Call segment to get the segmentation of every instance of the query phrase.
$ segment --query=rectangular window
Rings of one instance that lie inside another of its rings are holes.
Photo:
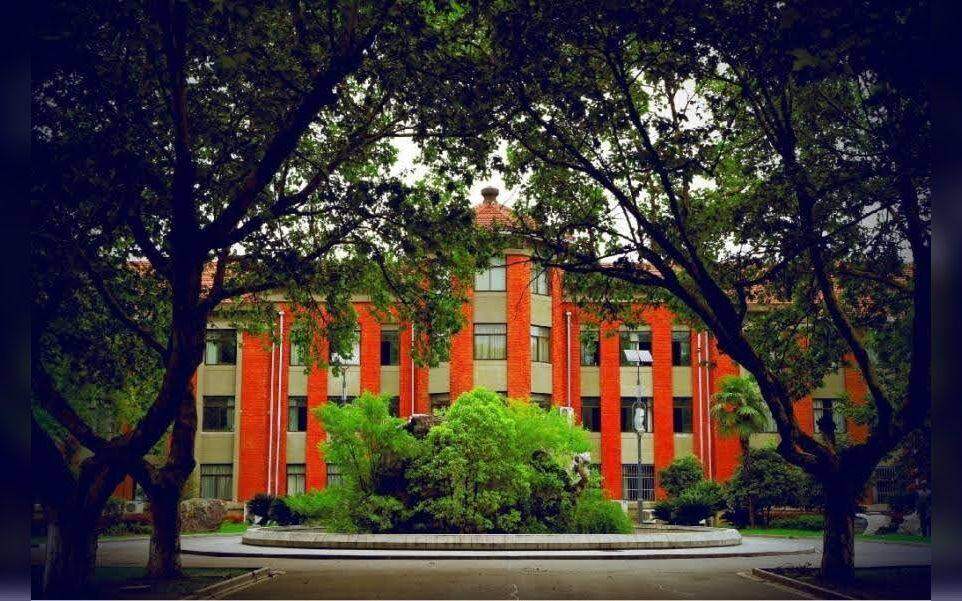
[[[326,480],[327,486],[334,486],[342,483],[342,475],[337,465],[329,462],[326,465]]]
[[[535,268],[535,274],[531,284],[531,291],[533,294],[546,295],[550,295],[550,280],[547,268]]]
[[[306,465],[302,463],[298,464],[294,464],[288,463],[286,467],[287,495],[300,494],[305,492],[306,476]]]
[[[874,487],[876,503],[885,503],[890,504],[896,500],[900,492],[898,484],[897,472],[895,467],[879,465],[875,469],[871,481]]]
[[[200,497],[205,498],[214,499],[231,500],[233,496],[233,465],[229,464],[200,464]]]
[[[846,420],[844,414],[837,410],[836,404],[837,400],[830,398],[813,398],[813,405],[814,428],[816,432],[824,434],[824,429],[820,422],[827,413],[835,424],[835,435],[846,432]]]
[[[289,396],[288,401],[288,431],[293,432],[306,432],[307,424],[307,396]]]
[[[542,409],[546,411],[550,409],[551,405],[551,395],[547,394],[533,393],[530,396],[530,401],[537,405]]]
[[[635,330],[631,331],[623,331],[620,333],[621,341],[621,366],[634,366],[634,363],[629,362],[625,356],[624,350],[630,349],[651,351],[651,334],[650,330]]]
[[[551,328],[540,326],[530,326],[531,361],[536,362],[551,363],[550,352],[550,338]]]
[[[230,329],[210,329],[206,331],[205,365],[236,365],[237,342],[236,330]]]
[[[598,329],[582,330],[581,337],[581,366],[600,366],[600,342]]]
[[[621,432],[635,432],[634,423],[634,406],[637,400],[637,397],[622,397],[620,409],[621,423]],[[649,397],[642,397],[641,401],[645,417],[645,427],[644,432],[653,432],[652,399]]]
[[[290,346],[289,357],[289,365],[292,367],[302,367],[306,365],[304,358],[304,354],[302,350],[301,345],[292,341]]]
[[[355,329],[355,341],[352,347],[350,355],[342,357],[336,353],[332,353],[330,360],[330,364],[347,365],[359,365],[360,345],[360,331]]]
[[[353,403],[356,397],[352,395],[344,395],[343,397],[339,394],[333,396],[329,395],[328,400],[329,402],[333,402],[340,406],[344,406]]]
[[[582,426],[585,430],[593,432],[601,432],[601,426],[600,397],[582,397],[581,402],[581,416]]]
[[[382,366],[394,366],[399,365],[399,354],[400,348],[399,331],[395,328],[382,328],[381,333],[380,353]]]
[[[638,501],[638,470],[639,466],[636,462],[635,463],[622,464],[622,483],[623,499],[630,501]],[[654,501],[654,466],[651,464],[641,464],[641,501]]]
[[[672,331],[672,362],[673,366],[691,366],[691,350],[690,331]]]
[[[474,326],[474,360],[502,360],[506,359],[506,324],[502,323],[476,323]]]
[[[429,395],[430,407],[431,413],[435,413],[437,411],[448,408],[451,403],[449,393],[433,393]]]
[[[476,274],[475,287],[476,291],[505,291],[506,273],[505,260],[503,256],[499,256],[491,258],[488,268],[483,270]]]
[[[202,430],[210,432],[232,432],[234,428],[235,396],[209,396],[205,395],[203,398],[202,413]]]
[[[692,397],[674,397],[673,402],[673,424],[675,433],[690,433],[693,431],[692,424]]]

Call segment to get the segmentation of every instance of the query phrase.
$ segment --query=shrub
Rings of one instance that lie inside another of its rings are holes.
[[[227,505],[225,501],[218,499],[193,498],[182,501],[179,506],[182,532],[210,532],[218,530],[227,515]]]
[[[292,512],[283,498],[275,497],[270,504],[268,512],[268,522],[272,522],[281,526],[287,526],[301,524],[301,518]]]
[[[801,515],[777,518],[771,521],[771,526],[775,528],[805,530],[820,531],[824,529],[824,517],[820,515],[807,514],[809,515]]]
[[[591,489],[582,494],[575,506],[570,530],[576,533],[594,534],[601,533],[631,534],[635,531],[631,520],[622,508],[621,504],[606,498],[600,489]]]
[[[264,493],[258,493],[251,499],[246,504],[248,516],[252,523],[265,523],[268,517],[270,508],[275,498],[274,496]],[[257,521],[255,518],[261,518]]]
[[[703,480],[689,487],[677,497],[662,500],[656,503],[654,510],[655,517],[672,524],[687,525],[696,525],[713,515],[715,511],[724,506],[724,498],[722,487],[715,482]]]
[[[655,517],[660,520],[667,522],[671,522],[675,506],[674,499],[664,499],[656,502],[653,511]]]
[[[751,449],[751,470],[745,470],[744,460],[726,485],[725,492],[730,513],[734,515],[745,513],[747,523],[747,501],[749,496],[753,496],[756,515],[768,523],[772,507],[800,506],[805,508],[817,502],[821,495],[820,487],[816,486],[812,478],[799,468],[790,464],[772,448]]]
[[[688,455],[675,460],[658,474],[660,485],[670,497],[676,497],[692,486],[704,480],[704,472],[701,463],[692,455]]]

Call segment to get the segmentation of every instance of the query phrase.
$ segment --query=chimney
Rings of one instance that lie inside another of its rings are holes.
[[[489,186],[482,189],[481,193],[483,197],[483,204],[487,205],[491,205],[495,204],[499,191],[496,187]]]

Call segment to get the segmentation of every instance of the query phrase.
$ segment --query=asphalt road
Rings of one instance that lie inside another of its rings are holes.
[[[235,567],[269,567],[283,573],[236,593],[230,599],[430,599],[453,598],[490,599],[790,599],[807,598],[794,591],[745,575],[754,567],[818,565],[818,550],[811,554],[760,557],[693,559],[624,560],[620,559],[588,560],[417,560],[336,560],[183,556],[184,566]],[[858,566],[897,565],[926,565],[931,563],[930,547],[857,541],[856,554]],[[101,543],[97,562],[102,565],[145,565],[147,552],[146,539]],[[31,550],[35,562],[40,558],[40,547]]]

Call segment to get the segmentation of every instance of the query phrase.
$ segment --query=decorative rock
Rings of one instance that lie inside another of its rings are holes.
[[[898,534],[913,535],[921,535],[920,521],[917,513],[914,512],[905,516],[898,529]]]
[[[857,514],[857,516],[864,516],[867,522],[866,529],[861,533],[868,535],[875,535],[880,529],[887,528],[891,523],[891,518],[885,514],[877,513],[869,513],[867,514]]]
[[[181,528],[182,532],[209,532],[216,531],[224,520],[227,514],[227,505],[225,501],[217,499],[192,498],[181,502],[180,507]]]
[[[864,533],[867,528],[868,524],[868,520],[866,514],[859,513],[855,515],[854,522],[854,530],[856,534],[860,534]]]

